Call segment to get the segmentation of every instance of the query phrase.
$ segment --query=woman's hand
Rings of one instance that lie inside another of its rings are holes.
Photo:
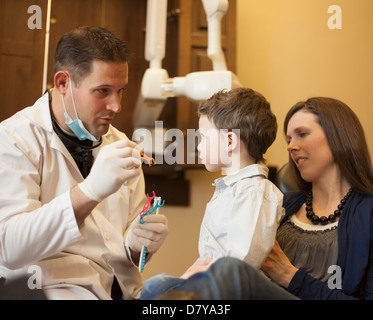
[[[294,276],[298,269],[291,264],[289,260],[280,247],[277,241],[276,241],[274,246],[272,250],[263,264],[261,268],[272,280],[282,287],[287,288],[291,280]]]
[[[181,278],[186,279],[199,272],[203,272],[207,270],[212,260],[212,258],[206,258],[208,259],[200,260],[199,260],[196,262],[190,267],[188,269],[181,277]]]

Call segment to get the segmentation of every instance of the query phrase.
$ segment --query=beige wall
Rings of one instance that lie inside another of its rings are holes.
[[[287,111],[295,103],[313,96],[328,96],[339,99],[348,104],[357,114],[363,124],[371,151],[373,151],[373,110],[372,106],[373,96],[373,0],[238,0],[237,31],[237,62],[238,68],[237,73],[244,86],[251,87],[265,95],[271,103],[273,110],[277,116],[279,125],[278,138],[267,154],[268,163],[280,165],[287,161],[286,145],[283,136],[282,124]],[[342,10],[342,30],[329,30],[328,19],[333,14],[327,14],[330,5],[339,5]]]
[[[238,7],[237,26],[237,73],[244,86],[250,87],[262,93],[270,100],[273,110],[278,118],[279,127],[278,138],[267,154],[268,164],[280,166],[287,161],[286,145],[282,133],[282,125],[286,112],[294,103],[312,96],[328,96],[340,99],[349,105],[356,112],[365,128],[370,150],[373,151],[373,110],[372,106],[373,96],[373,0],[237,0]],[[189,170],[186,177],[191,181],[191,208],[166,207],[161,210],[169,218],[170,234],[161,250],[148,265],[143,275],[145,279],[152,275],[164,272],[174,275],[180,275],[197,257],[197,245],[199,230],[205,207],[213,192],[211,183],[218,175],[201,170]],[[342,8],[342,30],[330,30],[327,23],[330,16],[327,11],[329,6],[336,4]]]

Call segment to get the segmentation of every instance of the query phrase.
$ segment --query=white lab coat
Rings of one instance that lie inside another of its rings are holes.
[[[137,269],[128,256],[124,245],[124,241],[129,225],[138,215],[146,201],[143,175],[124,184],[120,190],[103,201],[95,208],[85,221],[84,225],[79,229],[76,222],[70,199],[70,189],[84,180],[74,160],[54,131],[51,120],[47,93],[36,102],[34,106],[24,109],[0,124],[0,276],[10,279],[26,273],[29,265],[39,265],[42,271],[42,285],[46,292],[53,288],[83,288],[99,299],[110,299],[110,292],[114,274],[123,290],[123,298],[128,299],[138,298],[142,285],[141,277]],[[108,132],[104,137],[102,145],[93,152],[96,157],[100,148],[115,141],[129,138],[111,126]]]

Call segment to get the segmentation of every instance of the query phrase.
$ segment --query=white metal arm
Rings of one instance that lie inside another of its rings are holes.
[[[221,45],[221,21],[228,9],[228,0],[201,0],[205,10],[208,22],[208,55],[213,64],[213,71],[194,72],[182,77],[169,78],[167,70],[162,69],[162,61],[165,56],[166,30],[167,18],[167,0],[148,0],[147,9],[147,13],[145,55],[146,60],[149,61],[149,67],[144,74],[141,87],[141,93],[138,99],[134,116],[134,124],[135,128],[147,127],[153,127],[155,122],[159,118],[167,98],[184,95],[191,100],[205,100],[211,97],[215,93],[224,89],[230,90],[242,86],[235,74],[227,70],[227,66],[224,54]]]
[[[150,69],[160,69],[162,66],[162,61],[165,57],[166,40],[167,20],[167,0],[148,0],[147,7],[146,33],[145,46],[145,59],[150,62]]]
[[[213,70],[227,70],[227,66],[221,43],[221,21],[224,16],[228,10],[229,6],[228,0],[202,0],[203,5],[205,10],[208,24],[208,57],[212,60],[213,66]]]
[[[162,68],[162,61],[165,57],[167,18],[167,0],[148,0],[147,5],[146,35],[145,44],[145,58],[150,64],[143,77],[140,94],[137,103],[134,115],[134,127],[149,127],[154,126],[154,122],[158,119],[168,98],[162,93],[161,84],[169,78],[168,71]]]

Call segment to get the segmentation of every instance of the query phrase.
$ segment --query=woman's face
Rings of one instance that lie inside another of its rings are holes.
[[[332,172],[335,172],[336,166],[327,140],[324,132],[318,121],[317,116],[312,113],[301,110],[294,114],[288,123],[286,137],[288,145],[287,149],[292,159],[296,165],[302,177],[305,181],[314,183],[318,181],[322,178],[328,178]]]

